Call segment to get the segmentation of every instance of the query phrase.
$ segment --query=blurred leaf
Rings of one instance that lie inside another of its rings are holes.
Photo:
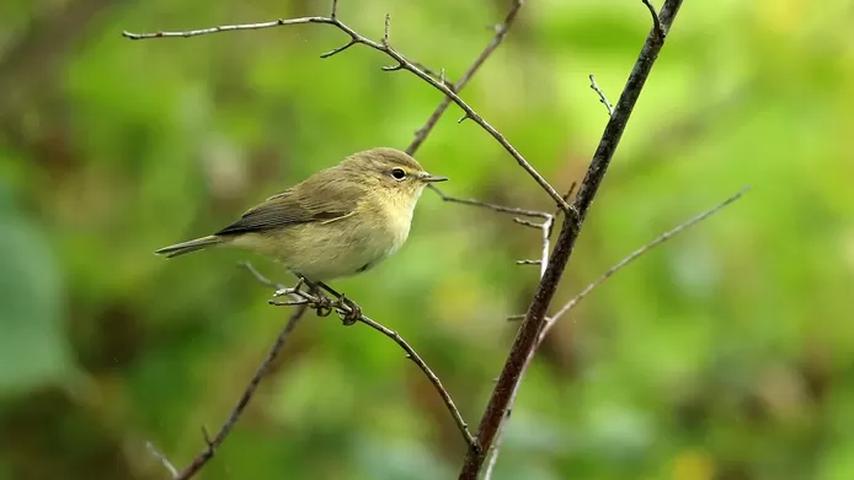
[[[3,227],[0,237],[0,263],[4,271],[0,278],[0,363],[0,395],[20,394],[30,389],[63,381],[63,375],[73,372],[62,321],[61,292],[59,273],[51,250],[43,233],[21,216],[13,213],[8,205],[0,205],[0,223]]]

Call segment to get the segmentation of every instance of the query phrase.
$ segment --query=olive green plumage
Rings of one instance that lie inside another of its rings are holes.
[[[290,269],[315,281],[323,281],[364,271],[399,249],[408,236],[413,210],[423,189],[428,183],[447,180],[427,173],[415,159],[403,152],[392,148],[376,148],[350,155],[338,165],[321,171],[247,211],[240,219],[211,235],[162,248],[155,253],[171,257],[222,244],[227,244],[248,249],[277,259]]]

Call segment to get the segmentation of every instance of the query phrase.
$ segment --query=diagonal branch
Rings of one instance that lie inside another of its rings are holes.
[[[284,339],[295,326],[309,305],[307,301],[296,301],[289,304],[298,305],[298,309],[279,336],[269,354],[250,381],[228,418],[213,441],[203,428],[204,437],[207,448],[200,453],[185,470],[179,473],[166,457],[149,443],[149,450],[169,471],[173,478],[187,479],[193,477],[213,456],[215,451],[224,440],[250,401],[260,381],[273,358],[278,354]],[[449,394],[439,379],[409,344],[396,332],[362,315],[361,321],[390,338],[406,351],[406,355],[422,370],[440,394],[470,448],[476,449],[477,445],[466,424]],[[490,42],[460,79],[452,88],[457,92],[464,87],[504,38],[523,1],[515,0],[503,24],[496,27],[496,34]],[[183,37],[236,30],[246,30],[300,23],[313,23],[311,19],[297,19],[289,23],[283,19],[272,22],[219,27],[175,34],[167,32],[144,35],[139,35],[123,32],[124,36],[133,39],[179,36]],[[484,206],[510,214],[544,218],[550,235],[553,216],[547,213],[488,204],[474,200],[454,199],[436,191],[445,201]],[[447,95],[427,122],[416,134],[418,141],[413,143],[407,150],[411,155],[420,146],[451,101]],[[283,286],[270,281],[246,262],[244,267],[261,283],[278,291],[284,290]],[[358,37],[351,35],[350,41],[342,46],[322,54],[320,58],[327,58],[340,53],[358,43]],[[439,80],[442,85],[447,85],[443,69],[439,77],[419,64],[413,63],[419,68]],[[332,0],[331,20],[337,21],[337,0]],[[547,259],[548,243],[546,238],[544,245],[544,264]],[[387,44],[388,21],[387,17],[385,40]]]
[[[503,41],[514,22],[525,0],[514,0],[512,5],[503,22],[495,26],[495,35],[458,80],[452,86],[453,91],[459,93],[469,82],[485,62]],[[446,96],[433,112],[422,127],[416,130],[414,138],[405,151],[411,155],[418,149],[435,126],[452,101],[450,97]],[[439,190],[434,188],[435,192]]]
[[[378,42],[365,37],[339,19],[337,15],[337,2],[333,2],[333,10],[336,14],[328,17],[320,16],[301,17],[288,19],[282,18],[266,22],[226,25],[183,31],[161,31],[149,33],[134,33],[126,31],[121,33],[125,37],[134,40],[180,37],[184,38],[226,32],[263,29],[305,24],[326,24],[336,27],[350,37],[349,43],[358,43],[383,53],[396,62],[394,65],[383,67],[384,70],[407,70],[441,92],[462,109],[465,114],[464,118],[469,118],[493,137],[556,203],[564,212],[571,207],[549,183],[501,133],[455,93],[451,87],[430,75],[390,45],[388,37],[389,19],[387,15],[383,39]],[[349,45],[345,45],[324,54],[324,59],[347,49]]]
[[[194,458],[190,464],[174,477],[175,480],[184,480],[192,478],[214,455],[216,451],[226,438],[251,400],[263,377],[268,373],[272,363],[279,354],[290,334],[299,322],[306,310],[306,306],[302,305],[293,311],[288,321],[277,337],[265,358],[259,366],[226,420],[212,440],[205,429],[203,430],[206,447]],[[266,280],[247,264],[247,268],[260,280]]]
[[[584,298],[613,275],[659,245],[717,213],[724,208],[738,200],[749,191],[749,187],[744,187],[743,189],[710,209],[701,213],[663,233],[650,242],[638,248],[605,271],[602,275],[589,284],[564,305],[554,314],[547,318],[547,322],[540,336],[542,341],[555,322],[570,311]]]
[[[557,321],[568,313],[574,308],[596,288],[609,279],[613,275],[653,249],[708,218],[739,199],[748,191],[750,187],[745,187],[737,193],[711,208],[693,217],[660,235],[650,242],[637,249],[609,268],[601,275],[578,293],[552,316],[546,318],[546,322],[537,339],[537,349],[542,344],[549,332]],[[490,480],[498,456],[504,425],[501,425],[492,449],[489,453],[489,457],[483,479]],[[516,383],[509,402],[508,415],[513,410],[520,383]],[[533,359],[536,349],[531,351],[526,359],[522,374],[526,372]]]
[[[322,282],[318,285],[335,297],[331,300],[315,288],[308,291],[301,289],[302,281],[296,287],[288,288],[277,288],[275,297],[288,296],[291,300],[283,302],[271,300],[270,304],[278,306],[289,306],[298,305],[302,308],[309,307],[315,309],[321,317],[335,311],[348,325],[348,319],[352,319],[368,326],[388,337],[404,350],[406,358],[410,359],[425,375],[439,394],[448,409],[465,441],[470,449],[477,449],[477,443],[450,394],[437,376],[412,346],[407,342],[395,331],[370,318],[363,314],[360,308],[344,296]]]
[[[613,114],[609,119],[571,209],[564,219],[559,236],[545,272],[529,307],[481,420],[478,432],[479,450],[469,450],[458,478],[475,480],[481,471],[487,453],[492,448],[498,432],[508,412],[513,394],[522,378],[527,359],[537,348],[539,335],[546,322],[546,314],[573,250],[584,220],[612,159],[643,86],[664,43],[666,30],[670,27],[683,0],[666,0],[660,15],[661,29],[653,29],[648,36],[631,72]]]

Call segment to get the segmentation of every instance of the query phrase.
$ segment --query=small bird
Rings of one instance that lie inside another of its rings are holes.
[[[433,182],[446,181],[446,177],[430,175],[410,154],[391,148],[375,148],[350,155],[337,165],[318,172],[308,178],[245,212],[240,219],[213,234],[162,248],[154,252],[171,258],[217,245],[232,245],[260,253],[278,260],[294,273],[312,282],[321,282],[366,271],[398,250],[408,237],[414,208],[425,186]]]

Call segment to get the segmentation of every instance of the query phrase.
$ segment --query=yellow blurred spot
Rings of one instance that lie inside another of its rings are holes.
[[[673,462],[671,479],[676,480],[710,480],[713,478],[715,469],[713,459],[702,451],[694,450],[684,451],[677,455]]]
[[[771,29],[781,33],[791,32],[800,26],[805,15],[807,6],[803,0],[760,0],[756,5],[757,20],[765,26]]]

